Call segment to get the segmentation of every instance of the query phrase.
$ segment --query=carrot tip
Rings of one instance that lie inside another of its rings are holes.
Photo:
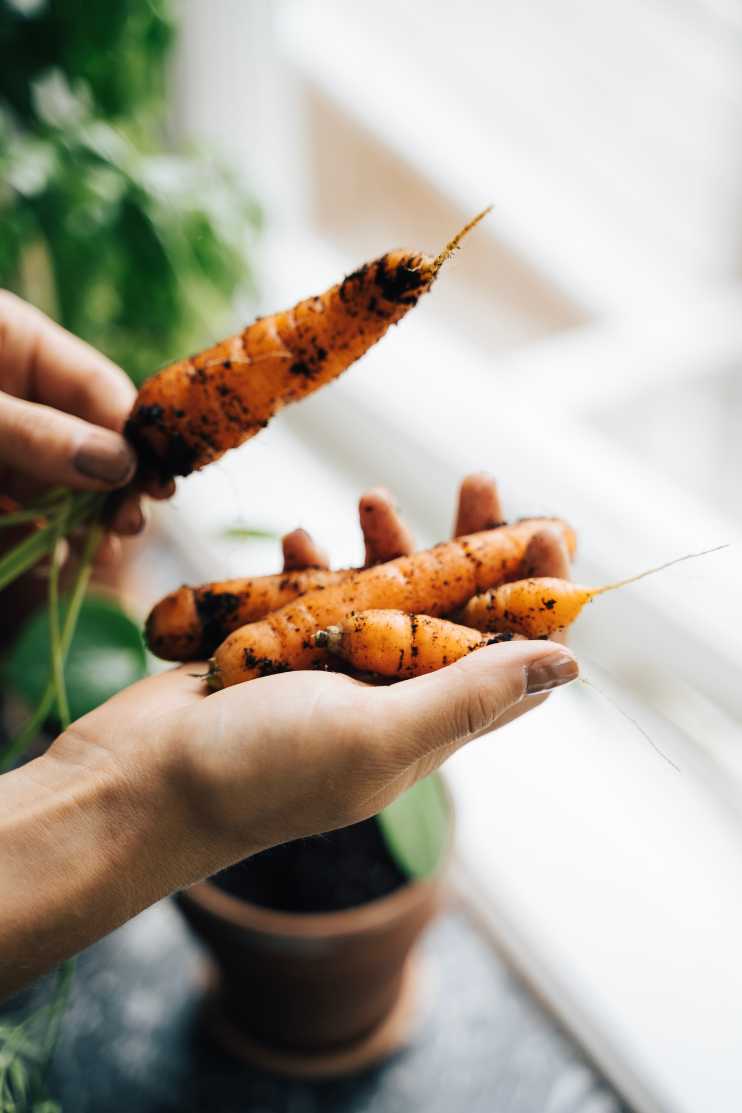
[[[493,205],[489,205],[466,223],[446,245],[434,261],[432,265],[433,274],[436,274],[447,260],[459,247],[464,237],[481,221],[492,211]]]
[[[331,626],[324,630],[317,631],[314,636],[314,644],[319,648],[326,648],[333,652],[337,650],[341,642],[342,634],[340,627],[336,626]]]
[[[213,657],[209,662],[209,669],[205,675],[206,683],[210,690],[214,691],[222,689],[224,686],[223,681],[219,667]]]

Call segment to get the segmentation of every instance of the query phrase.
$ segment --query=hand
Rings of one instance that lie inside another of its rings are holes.
[[[125,487],[133,477],[137,466],[133,449],[120,434],[137,392],[123,370],[8,291],[0,291],[0,492],[24,500],[47,485],[60,485],[79,490],[109,491]],[[120,502],[110,526],[115,533],[130,535],[139,532],[144,524],[139,493],[132,493]],[[149,486],[146,492],[156,497],[168,497],[174,488],[171,484]]]
[[[6,896],[0,915],[0,995],[10,992],[99,937],[162,896],[270,846],[353,823],[373,815],[420,778],[433,771],[461,746],[533,707],[547,691],[577,677],[578,667],[570,652],[553,642],[523,640],[487,647],[435,673],[389,686],[369,686],[341,673],[301,672],[270,676],[206,696],[198,665],[189,664],[140,682],[72,725],[43,756],[0,778],[0,889]],[[471,476],[463,486],[458,518],[470,531],[501,517],[492,480]],[[404,529],[386,492],[364,495],[393,528],[365,530],[371,558],[402,542]],[[559,536],[546,529],[525,556],[533,572],[567,573],[566,557]],[[293,536],[288,555],[323,559],[308,535]],[[37,879],[30,892],[26,879]]]
[[[170,782],[179,784],[189,815],[187,830],[201,848],[212,847],[207,872],[274,844],[356,822],[377,812],[412,783],[431,772],[466,741],[511,719],[544,699],[542,692],[575,678],[578,669],[572,655],[553,643],[520,641],[483,650],[437,673],[391,686],[370,686],[339,673],[301,672],[268,677],[206,696],[199,665],[190,664],[138,684],[76,724],[54,747],[57,755],[73,752],[78,762],[88,740],[108,750],[115,760],[130,747],[132,736],[150,752],[160,754]],[[361,496],[359,507],[368,565],[414,551],[414,543],[388,492],[378,487]],[[462,482],[454,535],[493,527],[504,520],[496,486],[489,475],[471,475]],[[569,560],[560,534],[545,528],[530,541],[522,574],[569,577]],[[327,567],[326,555],[301,528],[284,537],[284,568]]]
[[[121,432],[137,391],[121,369],[9,292],[0,290],[0,512],[12,511],[50,485],[83,490],[108,491],[126,487],[136,470],[136,457]],[[145,522],[140,492],[124,488],[109,520],[110,532],[104,538],[95,555],[96,566],[114,565],[121,552],[117,535],[131,536],[141,531]],[[43,602],[46,595],[45,562],[3,594],[0,644],[13,636],[25,615]],[[0,550],[5,551],[26,537],[27,527],[7,528],[0,533]],[[169,498],[175,484],[148,484],[145,491],[154,498]],[[66,558],[70,548],[64,543],[60,551]],[[73,550],[77,539],[71,538]]]

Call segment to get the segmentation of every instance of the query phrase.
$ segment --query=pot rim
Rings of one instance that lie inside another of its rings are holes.
[[[179,892],[177,897],[191,903],[239,928],[289,938],[323,938],[358,935],[381,927],[429,899],[438,888],[451,863],[455,820],[453,801],[445,779],[441,778],[449,819],[447,841],[439,862],[433,873],[422,879],[411,879],[402,886],[387,895],[347,909],[324,912],[294,913],[267,908],[224,892],[209,879],[198,882]]]

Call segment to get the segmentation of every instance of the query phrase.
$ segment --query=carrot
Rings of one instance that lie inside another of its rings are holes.
[[[313,590],[257,622],[245,626],[231,634],[215,652],[208,683],[215,689],[264,675],[294,669],[320,667],[327,661],[327,649],[314,645],[314,634],[318,629],[344,622],[353,612],[383,607],[440,617],[463,605],[474,594],[502,582],[519,567],[530,538],[548,522],[544,519],[532,519],[440,544],[434,548],[353,573],[340,582],[320,590]],[[569,549],[574,550],[575,537],[569,525],[553,520],[562,531]]]
[[[395,679],[407,679],[437,670],[481,647],[511,638],[512,634],[482,635],[479,631],[442,619],[426,615],[411,615],[398,610],[378,609],[363,611],[352,615],[341,625],[331,626],[314,634],[315,645],[328,649],[331,654],[338,656],[358,671]]]
[[[160,600],[150,612],[145,625],[145,638],[151,652],[162,659],[174,661],[198,660],[209,656],[231,632],[248,623],[258,620],[309,590],[320,589],[339,582],[352,573],[350,569],[334,571],[311,568],[303,570],[246,578],[237,578],[194,586],[183,585]]]
[[[261,618],[308,590],[337,582],[356,569],[346,569],[330,573],[327,556],[306,530],[298,528],[282,536],[283,574],[209,583],[199,587],[183,586],[165,596],[152,610],[147,620],[145,630],[149,648],[156,655],[167,660],[193,660],[207,656],[234,630],[243,625]],[[366,567],[414,550],[413,539],[397,516],[391,496],[380,487],[364,493],[359,504],[360,519],[366,550]]]
[[[428,291],[443,263],[458,246],[464,235],[490,210],[486,210],[468,223],[436,258],[407,250],[394,250],[363,266],[323,293],[300,302],[291,309],[259,319],[243,331],[191,357],[169,365],[147,380],[140,390],[125,430],[139,453],[143,469],[164,478],[188,474],[219,458],[222,454],[258,433],[284,404],[297,401],[336,378],[373,345]]]
[[[481,631],[520,633],[531,639],[551,636],[570,625],[578,616],[585,605],[598,596],[628,585],[680,562],[717,551],[716,547],[699,553],[688,554],[626,579],[596,588],[587,587],[554,577],[539,577],[507,583],[472,598],[456,617],[465,625]]]

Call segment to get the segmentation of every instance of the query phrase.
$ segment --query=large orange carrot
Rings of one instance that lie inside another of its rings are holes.
[[[480,220],[484,212],[468,223],[436,258],[407,250],[394,250],[363,266],[322,294],[300,302],[291,309],[258,320],[241,332],[194,356],[169,365],[143,384],[125,429],[138,451],[144,468],[164,477],[189,474],[256,434],[284,404],[299,400],[337,377],[384,335],[390,325],[397,323],[432,284],[440,268],[469,229]]]
[[[168,594],[153,607],[146,621],[145,634],[149,649],[160,658],[173,661],[186,661],[207,658],[232,631],[248,623],[258,620],[309,590],[326,587],[339,582],[352,573],[350,569],[335,571],[314,568],[270,575],[224,580],[195,587],[184,585]]]
[[[209,684],[216,689],[259,676],[291,669],[320,667],[327,659],[327,650],[314,644],[315,631],[344,621],[355,612],[380,607],[399,609],[406,612],[442,616],[463,605],[473,595],[507,579],[518,570],[530,538],[549,521],[562,530],[568,549],[574,551],[575,537],[569,526],[558,520],[532,519],[440,544],[435,547],[351,574],[339,583],[324,589],[310,591],[294,602],[232,633],[214,654]]]
[[[475,649],[511,638],[512,634],[483,635],[478,631],[446,620],[425,615],[411,615],[398,610],[377,609],[359,612],[348,617],[342,625],[331,626],[315,635],[315,644],[338,656],[358,671],[396,679],[407,679],[437,670],[467,655]]]
[[[570,625],[578,616],[584,606],[599,595],[621,588],[673,565],[718,550],[712,549],[698,553],[685,555],[626,579],[596,588],[587,587],[561,579],[549,577],[534,578],[507,583],[473,597],[456,617],[465,625],[481,631],[499,632],[507,631],[521,634],[531,639],[551,636]]]

